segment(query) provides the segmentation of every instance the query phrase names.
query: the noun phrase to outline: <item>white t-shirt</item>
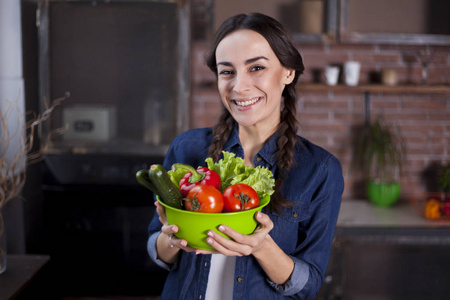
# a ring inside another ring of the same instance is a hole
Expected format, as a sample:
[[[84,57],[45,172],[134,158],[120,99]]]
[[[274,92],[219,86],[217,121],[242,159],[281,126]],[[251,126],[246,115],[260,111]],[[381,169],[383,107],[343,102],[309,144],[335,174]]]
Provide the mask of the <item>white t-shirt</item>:
[[[221,254],[212,254],[210,270],[209,274],[207,287],[205,300],[232,300],[233,296],[234,275],[235,263],[236,256],[225,256]]]

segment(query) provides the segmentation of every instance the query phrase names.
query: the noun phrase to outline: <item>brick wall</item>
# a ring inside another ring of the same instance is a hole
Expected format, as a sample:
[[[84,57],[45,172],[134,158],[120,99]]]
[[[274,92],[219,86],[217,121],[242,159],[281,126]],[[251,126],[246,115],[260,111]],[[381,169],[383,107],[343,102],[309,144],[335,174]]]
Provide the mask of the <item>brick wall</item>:
[[[300,134],[335,154],[341,160],[346,184],[344,198],[361,197],[360,182],[351,173],[350,167],[352,152],[351,141],[353,128],[364,121],[364,98],[362,92],[346,91],[333,92],[325,91],[302,91],[302,84],[318,81],[323,82],[323,75],[320,71],[328,64],[341,64],[348,60],[360,61],[362,65],[360,83],[379,83],[381,71],[387,68],[393,69],[399,74],[399,84],[421,84],[421,68],[414,54],[415,51],[428,48],[425,46],[369,45],[297,45],[303,57],[306,69],[298,86],[298,93],[300,97],[298,118],[301,124]],[[370,109],[372,118],[382,113],[387,120],[394,123],[406,139],[408,149],[406,165],[401,179],[403,200],[409,199],[413,194],[430,189],[425,181],[435,174],[434,166],[450,161],[450,95],[428,94],[408,94],[372,93]],[[221,105],[215,86],[215,77],[204,64],[204,56],[208,46],[207,43],[198,41],[193,44],[191,119],[191,128],[197,127],[212,126],[220,115]],[[429,47],[435,54],[430,64],[429,84],[449,84],[450,68],[450,47],[441,46]]]

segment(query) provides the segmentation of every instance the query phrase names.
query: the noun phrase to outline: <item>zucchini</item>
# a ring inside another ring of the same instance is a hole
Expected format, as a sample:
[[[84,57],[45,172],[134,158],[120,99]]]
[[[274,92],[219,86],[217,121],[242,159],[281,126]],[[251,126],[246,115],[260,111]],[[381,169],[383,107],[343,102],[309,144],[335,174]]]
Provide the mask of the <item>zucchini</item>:
[[[175,185],[171,180],[169,175],[163,165],[153,164],[149,169],[149,178],[151,182],[152,182],[156,189],[156,193],[160,198],[163,202],[170,206],[178,209],[182,209],[182,200],[183,196],[178,186]]]
[[[144,186],[148,188],[151,191],[156,194],[157,192],[157,190],[153,183],[150,181],[149,176],[149,170],[145,169],[141,170],[139,170],[136,174],[136,178],[138,182],[139,183]]]

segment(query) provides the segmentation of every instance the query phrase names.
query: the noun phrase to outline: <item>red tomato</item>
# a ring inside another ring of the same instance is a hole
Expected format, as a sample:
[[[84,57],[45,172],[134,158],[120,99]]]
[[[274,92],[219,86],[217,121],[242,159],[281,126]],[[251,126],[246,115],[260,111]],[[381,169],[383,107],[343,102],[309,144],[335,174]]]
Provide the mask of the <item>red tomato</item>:
[[[193,187],[189,192],[185,200],[184,206],[186,210],[198,212],[211,213],[218,213],[222,212],[224,203],[222,194],[219,190],[211,186],[207,185],[201,185],[201,184]]]
[[[230,186],[226,188],[223,194],[224,202],[224,207],[223,212],[233,212],[252,209],[259,206],[259,198],[255,190],[250,186],[246,184],[236,184]]]

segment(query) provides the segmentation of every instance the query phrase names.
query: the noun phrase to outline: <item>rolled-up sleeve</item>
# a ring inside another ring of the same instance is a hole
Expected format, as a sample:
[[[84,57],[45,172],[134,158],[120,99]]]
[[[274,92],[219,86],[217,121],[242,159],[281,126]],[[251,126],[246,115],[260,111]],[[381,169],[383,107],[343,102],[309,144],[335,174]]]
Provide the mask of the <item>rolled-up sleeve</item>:
[[[282,285],[275,284],[269,280],[269,284],[280,294],[293,297],[295,299],[311,299],[316,296],[323,282],[324,276],[328,263],[331,251],[331,247],[343,192],[344,184],[341,166],[338,160],[333,156],[329,156],[327,160],[322,161],[322,165],[316,169],[317,173],[312,176],[304,187],[310,189],[310,196],[303,198],[309,198],[308,211],[308,217],[299,222],[299,240],[295,251],[290,255],[295,264],[293,272],[287,282]],[[283,238],[293,238],[285,236]]]
[[[288,294],[292,291],[298,290],[303,288],[308,281],[309,277],[309,266],[304,262],[295,257],[290,256],[294,262],[294,268],[292,273],[288,281],[281,285],[275,283],[268,279],[267,280],[272,287],[280,294]]]
[[[166,270],[170,271],[177,268],[178,263],[178,259],[172,264],[168,264],[159,259],[157,255],[156,246],[156,241],[161,232],[156,232],[150,236],[147,242],[147,250],[150,257],[157,265]]]

